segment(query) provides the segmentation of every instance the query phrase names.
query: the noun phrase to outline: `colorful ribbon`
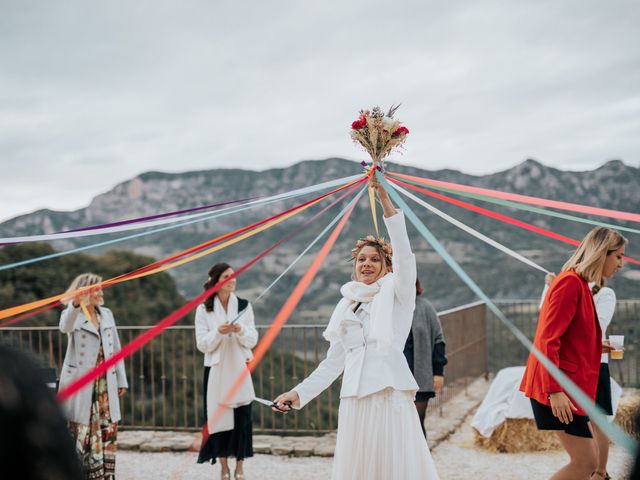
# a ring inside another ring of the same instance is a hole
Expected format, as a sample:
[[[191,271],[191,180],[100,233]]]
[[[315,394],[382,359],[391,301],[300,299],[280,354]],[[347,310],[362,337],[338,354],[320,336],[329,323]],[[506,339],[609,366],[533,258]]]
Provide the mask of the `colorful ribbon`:
[[[61,300],[66,297],[70,297],[96,287],[105,287],[111,285],[161,272],[197,259],[248,238],[287,219],[301,212],[330,195],[348,187],[356,183],[363,182],[364,178],[360,177],[359,181],[352,182],[310,201],[281,213],[267,219],[237,230],[195,247],[186,250],[163,260],[157,261],[147,266],[88,287],[84,287],[75,291],[60,294],[40,300],[0,310],[0,319],[10,317],[45,305],[52,302]],[[239,234],[241,232],[247,232],[230,240],[184,259],[168,263],[178,258],[210,245]],[[0,328],[6,325],[1,324]]]
[[[601,226],[612,229],[640,234],[640,229],[633,228],[589,219],[550,210],[507,200],[503,200],[487,196],[440,187],[434,186],[429,186],[429,189],[433,189],[439,191],[462,196],[519,210],[521,210],[548,216],[596,226]],[[421,185],[417,182],[406,180],[410,183]]]
[[[155,325],[141,334],[132,341],[125,345],[117,352],[97,365],[92,369],[67,386],[58,393],[58,398],[62,401],[67,400],[81,389],[105,373],[119,362],[131,355],[148,343],[210,296],[217,292],[226,283],[240,275],[287,240],[299,233],[302,229],[296,229],[293,235],[280,240],[265,250],[234,272],[231,276],[208,289],[163,319]],[[260,346],[276,323],[274,320],[274,325],[269,329],[256,349],[255,356],[260,355],[260,360],[267,349],[260,350]],[[348,215],[339,226],[341,231]],[[272,334],[269,345],[276,336]],[[329,240],[335,241],[333,235]],[[284,304],[286,305],[290,302],[291,298]],[[354,202],[349,213],[353,210]],[[322,258],[326,257],[327,251]]]
[[[44,312],[52,309],[62,304],[58,301],[56,301],[39,309],[31,311],[27,313],[10,319],[0,324],[0,329],[16,323],[18,323],[26,319]]]
[[[544,273],[551,273],[545,268],[540,266],[531,260],[514,251],[494,240],[477,231],[463,223],[455,219],[424,201],[420,199],[411,193],[399,186],[391,184],[393,188],[399,191],[419,204],[460,229],[473,236],[490,245],[515,259]]]
[[[275,339],[284,324],[288,319],[297,305],[333,246],[353,211],[360,194],[352,203],[317,255],[309,268],[300,280],[289,297],[279,311],[274,320],[261,339],[254,351],[254,357],[248,364],[248,369],[242,372],[225,397],[218,408],[212,414],[211,423],[215,425],[219,419],[224,409],[224,405],[229,403],[249,374],[256,368]],[[203,433],[203,443],[208,439],[208,424],[204,424]]]
[[[211,212],[203,212],[175,218],[166,218],[161,220],[157,220],[95,229],[83,229],[72,231],[62,232],[51,234],[11,237],[0,238],[0,245],[39,241],[50,241],[62,239],[73,238],[122,232],[123,231],[146,228],[178,222],[194,218],[211,215]],[[270,200],[287,198],[293,196],[297,196],[321,190],[327,188],[331,188],[346,182],[350,182],[361,178],[359,174],[339,179],[279,194],[262,199],[249,202],[244,206],[263,203]],[[235,207],[228,207],[231,209]]]
[[[492,301],[468,275],[452,257],[437,239],[421,221],[380,173],[376,173],[378,179],[386,187],[389,194],[424,238],[449,266],[486,305],[496,316],[530,352],[534,354],[547,370],[563,387],[566,391],[598,426],[615,442],[622,446],[635,455],[637,447],[637,442],[624,433],[617,425],[610,423],[602,410],[554,364],[535,347],[532,343],[498,308]]]
[[[246,206],[223,209],[207,216],[188,221],[122,237],[89,245],[66,250],[3,265],[0,266],[0,271],[23,266],[91,249],[110,245],[124,241],[178,228],[189,225],[218,218],[257,207],[304,195],[311,192],[306,191],[301,193],[300,192],[283,198],[281,194],[253,202],[249,202]]]
[[[387,172],[389,175],[400,178],[413,180],[423,184],[448,188],[456,190],[479,194],[507,200],[513,200],[518,202],[576,212],[592,215],[602,216],[636,222],[640,222],[640,214],[589,206],[566,202],[545,199],[524,195],[504,192],[488,189],[463,185],[455,183],[422,178],[393,172]]]
[[[374,227],[376,232],[376,234],[379,238],[380,235],[378,226],[376,210],[375,191],[373,187],[369,186],[368,188],[369,198],[370,207],[373,220]]]
[[[264,297],[279,280],[313,247],[320,239],[324,237],[329,230],[337,223],[351,206],[351,204],[349,204],[318,234],[296,258],[280,273],[276,279],[271,282],[260,294],[256,299],[255,302],[257,302]],[[364,188],[354,200],[355,204],[364,192]]]
[[[577,247],[581,242],[577,240],[528,223],[513,218],[478,206],[442,195],[395,179],[390,179],[393,183],[405,186],[415,191],[418,191],[427,195],[481,214],[501,221],[539,234]],[[623,257],[629,263],[640,264],[640,261],[630,257]]]
[[[279,274],[277,278],[268,285],[253,302],[254,305],[267,295],[271,289],[304,255],[319,239],[323,237],[332,226],[343,216],[350,206],[350,202],[323,230],[303,251],[303,252],[286,267],[284,271]],[[337,199],[329,205],[309,219],[304,222],[301,228],[311,223],[327,210],[350,194],[359,185],[355,185],[345,192]],[[246,308],[236,316],[230,323],[235,324],[246,310]],[[358,195],[355,201],[360,198],[364,192],[364,188]]]
[[[76,232],[90,230],[95,230],[148,221],[167,217],[180,215],[220,207],[226,205],[258,199],[261,197],[248,197],[243,199],[226,201],[216,203],[192,208],[139,217],[104,224],[100,224],[91,226],[74,229],[68,229],[58,233]]]

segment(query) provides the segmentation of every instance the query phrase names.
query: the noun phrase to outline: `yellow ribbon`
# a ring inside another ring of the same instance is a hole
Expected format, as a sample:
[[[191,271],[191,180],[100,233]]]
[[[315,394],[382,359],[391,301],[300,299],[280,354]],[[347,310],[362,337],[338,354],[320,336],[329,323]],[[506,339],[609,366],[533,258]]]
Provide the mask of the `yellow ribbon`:
[[[67,292],[32,302],[0,310],[0,319],[11,317],[49,304],[62,299],[70,298],[80,293],[85,293],[91,289],[116,284],[162,272],[195,260],[209,254],[227,247],[241,241],[265,230],[293,216],[298,214],[321,201],[325,198],[320,198],[296,210],[277,218],[226,242],[185,258],[135,275],[123,277],[122,275],[85,287],[69,292]]]
[[[376,233],[376,236],[380,237],[379,231],[376,212],[376,205],[374,188],[370,186],[369,185],[368,191],[371,210],[374,225]]]

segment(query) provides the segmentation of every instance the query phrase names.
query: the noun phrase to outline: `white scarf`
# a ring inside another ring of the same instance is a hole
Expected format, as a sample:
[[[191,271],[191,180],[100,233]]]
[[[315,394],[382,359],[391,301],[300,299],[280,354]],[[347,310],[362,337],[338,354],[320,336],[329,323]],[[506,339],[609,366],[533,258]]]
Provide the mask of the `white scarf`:
[[[370,314],[370,327],[368,340],[375,343],[379,351],[386,352],[391,346],[393,337],[392,316],[395,296],[394,287],[394,277],[391,272],[370,285],[355,281],[348,282],[341,287],[342,298],[337,305],[323,334],[324,338],[330,342],[338,340],[340,336],[340,325],[345,316],[346,310],[356,303],[371,303]]]

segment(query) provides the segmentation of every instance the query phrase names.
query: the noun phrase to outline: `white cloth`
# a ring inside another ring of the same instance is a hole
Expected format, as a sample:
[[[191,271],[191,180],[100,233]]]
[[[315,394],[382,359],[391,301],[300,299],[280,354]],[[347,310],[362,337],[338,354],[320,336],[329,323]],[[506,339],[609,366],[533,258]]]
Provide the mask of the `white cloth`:
[[[437,480],[439,477],[421,429],[412,393],[399,391],[390,388],[362,398],[351,397],[342,399],[339,406],[338,430],[332,475],[331,480],[389,480],[393,479],[412,480]]]
[[[340,325],[349,309],[358,303],[366,304],[370,303],[369,312],[370,320],[369,339],[371,343],[375,342],[378,349],[385,352],[390,348],[393,335],[392,324],[389,320],[393,315],[394,293],[394,277],[392,273],[387,273],[384,277],[369,285],[355,281],[349,282],[343,285],[340,290],[343,297],[335,308],[328,325],[323,334],[324,338],[329,341],[339,340],[340,334]]]
[[[526,367],[509,367],[498,371],[482,403],[473,417],[471,424],[482,436],[489,438],[495,429],[508,418],[517,418],[534,419],[530,400],[519,389]],[[607,418],[612,421],[617,410],[622,390],[617,382],[611,377],[612,405],[614,415]]]
[[[235,294],[230,294],[227,313],[216,296],[214,303],[214,308],[213,312],[207,312],[203,303],[197,307],[195,317],[195,332],[197,349],[204,354],[204,366],[211,366],[220,362],[221,354],[220,344],[225,336],[219,333],[218,327],[224,323],[235,319],[238,312],[238,300]],[[251,349],[257,344],[258,334],[255,326],[252,306],[250,302],[236,323],[241,326],[241,331],[234,335],[239,342],[247,359],[252,359],[253,355]]]
[[[249,404],[256,397],[250,373],[248,374],[233,397],[225,403],[225,398],[237,379],[247,368],[247,363],[253,356],[251,350],[256,344],[258,336],[255,328],[253,311],[250,303],[237,322],[242,327],[239,333],[219,334],[218,325],[234,320],[238,313],[238,298],[231,293],[226,312],[217,296],[214,300],[214,310],[208,313],[203,305],[198,306],[196,313],[196,339],[198,349],[205,354],[205,366],[210,366],[207,388],[207,417],[209,433],[215,433],[234,429],[233,408]]]
[[[325,332],[330,344],[326,357],[311,375],[293,389],[299,394],[301,408],[327,388],[344,371],[340,397],[363,397],[390,387],[394,389],[415,392],[419,388],[409,369],[403,350],[412,323],[413,311],[415,307],[415,291],[416,269],[415,257],[411,250],[403,214],[400,212],[384,218],[394,251],[392,262],[393,270],[382,279],[377,287],[365,288],[353,285],[350,281],[343,293],[351,296],[340,301]],[[363,303],[359,317],[350,307],[356,300],[356,293],[371,301]],[[379,348],[378,342],[383,342],[383,347]]]
[[[614,290],[608,287],[603,287],[593,296],[596,310],[602,333],[602,339],[603,341],[607,339],[607,329],[611,322],[616,306],[616,296]],[[603,353],[601,357],[601,363],[608,363],[609,357],[608,353]]]

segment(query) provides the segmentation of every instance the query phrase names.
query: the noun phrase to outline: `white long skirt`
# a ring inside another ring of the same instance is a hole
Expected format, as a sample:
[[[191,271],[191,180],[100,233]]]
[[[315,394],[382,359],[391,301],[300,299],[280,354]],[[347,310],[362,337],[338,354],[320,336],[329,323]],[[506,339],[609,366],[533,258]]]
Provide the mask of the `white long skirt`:
[[[331,480],[439,480],[433,460],[420,426],[420,421],[413,400],[414,396],[412,392],[387,389],[362,398],[350,397],[340,399],[337,440]]]

